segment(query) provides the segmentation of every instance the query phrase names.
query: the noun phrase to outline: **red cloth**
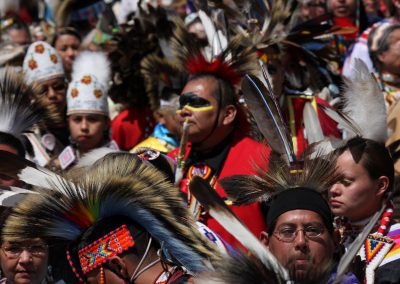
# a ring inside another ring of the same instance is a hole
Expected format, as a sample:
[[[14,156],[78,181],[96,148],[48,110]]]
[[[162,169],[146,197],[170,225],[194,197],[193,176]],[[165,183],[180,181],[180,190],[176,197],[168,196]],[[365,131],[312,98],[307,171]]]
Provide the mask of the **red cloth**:
[[[303,115],[303,111],[305,103],[311,100],[299,97],[292,97],[293,108],[294,112],[295,119],[297,147],[296,155],[300,156],[301,154],[308,145],[308,141],[305,139],[304,134]],[[329,137],[341,138],[341,135],[337,127],[337,123],[333,120],[317,105],[317,110],[318,116],[324,136]],[[324,100],[316,97],[316,103],[329,107],[329,104]],[[285,116],[289,119],[289,115],[286,112]]]
[[[147,108],[129,108],[124,110],[116,116],[113,120],[111,125],[112,129],[112,137],[116,142],[121,150],[129,150],[131,149],[140,142],[150,136],[155,126],[155,122],[151,110]]]
[[[346,40],[347,39],[355,40],[358,34],[359,30],[357,26],[356,26],[351,18],[343,17],[334,17],[333,20],[335,26],[345,27],[349,27],[354,28],[354,32],[348,34],[344,34],[343,36]]]
[[[250,138],[241,136],[235,136],[229,151],[217,180],[237,174],[250,175],[256,173],[256,168],[253,166],[256,165],[262,169],[266,170],[268,169],[269,157],[271,151],[269,147],[261,144]],[[243,206],[229,206],[237,216],[257,238],[259,237],[261,232],[266,230],[266,225],[259,203],[252,203],[254,204]],[[207,214],[204,219],[204,224],[206,225],[232,246],[236,248],[242,247],[238,241],[231,235],[214,219]],[[217,182],[216,191],[221,197],[225,197],[226,194],[220,185]],[[181,183],[181,190],[185,193],[187,186],[187,180],[185,177]],[[179,150],[176,149],[169,153],[169,156],[174,158],[175,160]],[[187,154],[190,152],[190,146],[189,144]]]

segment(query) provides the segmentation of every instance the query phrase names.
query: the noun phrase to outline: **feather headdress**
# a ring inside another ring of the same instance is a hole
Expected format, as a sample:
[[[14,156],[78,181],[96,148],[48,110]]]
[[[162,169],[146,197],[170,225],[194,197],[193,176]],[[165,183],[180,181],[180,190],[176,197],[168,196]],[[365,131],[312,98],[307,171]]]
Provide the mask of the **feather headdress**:
[[[26,86],[25,83],[24,76],[9,68],[5,68],[0,73],[0,132],[4,132],[12,135],[17,138],[21,138],[22,133],[30,130],[32,126],[39,122],[45,113],[45,109],[39,107],[35,105],[32,105],[31,101],[38,89],[33,85]]]
[[[358,126],[361,132],[362,133],[354,133],[354,130],[345,128],[349,133],[350,138],[360,134],[362,137],[384,143],[387,139],[386,110],[384,99],[378,84],[373,75],[369,71],[367,67],[363,61],[359,59],[355,59],[355,76],[351,80],[345,79],[346,87],[343,95],[345,100],[344,104],[343,113],[347,114]],[[371,120],[371,115],[373,115],[373,120]],[[346,127],[346,125],[341,126]]]
[[[172,45],[179,67],[190,75],[203,74],[211,74],[217,77],[225,80],[234,86],[239,83],[244,74],[253,74],[257,69],[256,55],[254,51],[251,47],[244,47],[242,44],[243,37],[239,35],[231,39],[228,43],[226,48],[222,50],[222,52],[208,59],[201,49],[201,46],[195,41],[193,37],[183,26],[178,24],[172,40]]]
[[[24,240],[34,237],[38,237],[48,240],[56,240],[64,249],[65,259],[65,246],[77,240],[87,230],[95,224],[101,223],[104,218],[115,216],[125,216],[141,226],[155,239],[166,248],[171,255],[183,266],[194,273],[205,271],[205,260],[214,260],[219,258],[219,253],[211,242],[206,241],[195,227],[195,223],[181,200],[178,189],[165,180],[164,176],[156,170],[141,163],[130,155],[120,153],[105,157],[87,172],[79,176],[73,176],[70,183],[63,183],[63,190],[55,189],[58,192],[35,188],[40,194],[28,197],[18,205],[8,219],[3,231],[3,239],[13,241]],[[78,188],[85,188],[84,192]]]
[[[341,177],[336,171],[336,160],[334,154],[327,156],[320,156],[316,155],[311,158],[307,153],[303,163],[296,168],[293,168],[281,159],[275,161],[271,161],[269,170],[266,172],[260,169],[258,175],[250,176],[240,175],[236,175],[222,179],[220,183],[234,203],[238,205],[270,200],[274,196],[286,190],[299,187],[302,187],[314,190],[322,194],[327,192],[331,186],[337,182]]]
[[[179,95],[180,90],[183,86],[184,82],[184,75],[180,69],[171,61],[160,57],[155,54],[151,54],[143,58],[140,65],[141,69],[140,71],[144,78],[145,86],[151,109],[155,111],[162,107],[164,102],[167,105],[174,96],[173,92],[175,91],[176,95],[175,96]],[[168,88],[171,92],[170,96],[163,96],[163,91]],[[171,107],[178,107],[172,104]]]
[[[214,267],[215,270],[211,272],[206,272],[201,274],[193,280],[195,284],[229,284],[233,283],[242,284],[252,283],[265,284],[272,284],[285,283],[285,279],[281,277],[281,275],[277,274],[271,269],[267,268],[260,260],[252,256],[245,255],[244,253],[238,253],[238,254],[226,257]]]

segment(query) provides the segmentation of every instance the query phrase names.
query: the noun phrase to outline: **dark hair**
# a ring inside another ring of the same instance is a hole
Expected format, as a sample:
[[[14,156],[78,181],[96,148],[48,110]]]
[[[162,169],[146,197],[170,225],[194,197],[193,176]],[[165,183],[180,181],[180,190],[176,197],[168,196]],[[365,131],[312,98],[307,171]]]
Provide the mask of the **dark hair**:
[[[218,102],[221,108],[225,107],[229,105],[237,105],[237,97],[236,97],[234,88],[229,82],[222,78],[218,77],[213,74],[207,73],[201,73],[193,75],[189,78],[189,82],[192,81],[205,78],[211,78],[215,80],[216,82],[215,90],[212,94],[216,99]]]
[[[62,27],[64,28],[60,28],[55,34],[52,40],[52,46],[55,46],[56,43],[59,38],[60,37],[64,35],[68,35],[76,37],[79,41],[80,42],[82,41],[82,37],[81,36],[75,28],[69,27]]]
[[[348,141],[344,147],[337,150],[337,154],[340,155],[345,151],[349,150],[353,157],[354,161],[364,167],[372,179],[377,179],[382,176],[388,177],[389,183],[387,191],[392,191],[394,187],[394,164],[389,152],[386,148],[384,144],[376,141],[360,137],[356,137]]]
[[[24,147],[21,141],[14,136],[8,133],[4,132],[0,132],[0,144],[3,144],[13,148],[14,149],[15,149],[20,157],[24,157],[26,152]]]
[[[380,26],[377,27],[373,29],[370,33],[368,37],[368,44],[369,54],[373,64],[376,70],[381,71],[382,64],[381,63],[379,59],[379,55],[388,50],[389,50],[389,38],[392,32],[398,29],[400,29],[400,24],[394,24],[387,27],[382,27],[384,30],[380,38],[377,42],[377,49],[375,50],[371,50],[373,42],[377,32],[378,31]]]

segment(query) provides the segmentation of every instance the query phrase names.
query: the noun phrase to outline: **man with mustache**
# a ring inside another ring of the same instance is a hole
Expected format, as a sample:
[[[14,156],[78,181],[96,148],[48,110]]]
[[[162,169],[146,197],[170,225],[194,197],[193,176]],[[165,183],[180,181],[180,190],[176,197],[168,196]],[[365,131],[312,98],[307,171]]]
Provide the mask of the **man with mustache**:
[[[284,191],[277,195],[271,202],[266,219],[267,223],[268,231],[261,234],[262,241],[283,266],[287,268],[292,279],[299,283],[328,283],[334,277],[331,273],[334,267],[333,257],[335,246],[332,214],[327,203],[320,194],[314,190],[306,188],[292,188]],[[346,280],[352,280],[356,281],[351,283],[358,283],[352,275],[346,277]]]

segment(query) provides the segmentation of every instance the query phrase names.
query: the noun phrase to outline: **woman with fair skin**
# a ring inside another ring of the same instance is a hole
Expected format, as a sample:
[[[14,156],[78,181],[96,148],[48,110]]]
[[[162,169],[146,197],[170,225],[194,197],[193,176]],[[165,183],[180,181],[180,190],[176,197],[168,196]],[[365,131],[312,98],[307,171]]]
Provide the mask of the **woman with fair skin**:
[[[10,242],[5,235],[2,235],[2,240],[0,244],[0,265],[1,271],[0,284],[30,284],[51,283],[48,278],[48,273],[49,251],[48,246],[45,241],[39,238],[35,238],[20,242]],[[0,223],[2,229],[11,211],[9,208],[1,207],[2,214]]]
[[[60,54],[66,75],[69,80],[72,70],[72,66],[75,59],[78,54],[81,42],[81,37],[77,31],[72,28],[66,27],[59,30],[56,34],[53,40],[52,44],[59,54]]]
[[[364,275],[359,275],[360,281],[366,279],[366,283],[400,283],[400,271],[396,268],[400,263],[399,256],[395,255],[400,246],[399,235],[400,224],[392,224],[393,206],[390,201],[390,194],[393,190],[394,174],[393,162],[389,153],[383,144],[372,140],[356,137],[347,142],[346,146],[338,150],[337,169],[342,176],[341,182],[334,185],[329,192],[329,203],[333,214],[343,218],[338,223],[341,236],[341,242],[347,250],[357,236],[370,221],[373,215],[384,207],[383,212],[359,253],[361,259],[367,260],[361,269],[366,271]],[[368,248],[375,247],[378,243],[382,248],[382,254]]]

